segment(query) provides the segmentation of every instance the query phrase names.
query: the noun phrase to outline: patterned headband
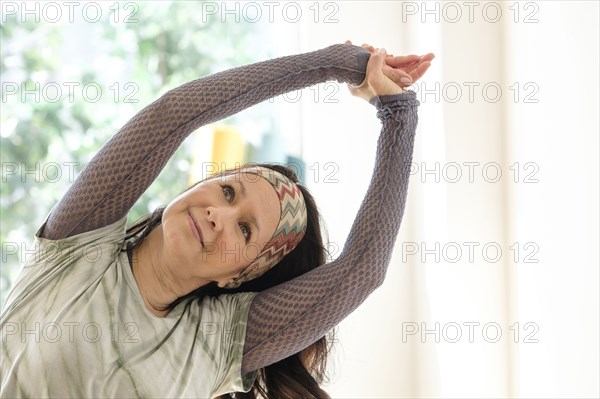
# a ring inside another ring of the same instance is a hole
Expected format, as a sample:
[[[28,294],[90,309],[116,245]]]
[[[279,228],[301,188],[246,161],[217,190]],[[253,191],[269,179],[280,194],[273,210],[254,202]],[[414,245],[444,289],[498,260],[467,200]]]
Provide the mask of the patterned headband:
[[[227,174],[238,172],[254,174],[266,179],[274,187],[280,202],[280,218],[279,223],[272,237],[255,260],[231,283],[227,284],[224,288],[237,288],[244,282],[248,281],[260,276],[269,270],[275,265],[286,255],[294,249],[304,236],[307,224],[307,216],[306,207],[303,196],[297,185],[284,175],[272,169],[259,166],[253,166],[240,169]]]

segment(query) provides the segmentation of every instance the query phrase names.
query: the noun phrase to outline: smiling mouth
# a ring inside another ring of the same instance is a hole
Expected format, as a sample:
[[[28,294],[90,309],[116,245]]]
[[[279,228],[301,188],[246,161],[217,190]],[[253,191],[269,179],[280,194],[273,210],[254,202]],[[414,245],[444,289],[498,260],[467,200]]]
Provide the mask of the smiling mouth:
[[[196,237],[200,243],[202,247],[204,247],[202,235],[201,231],[198,226],[196,221],[193,217],[189,211],[188,212],[188,220],[193,233]]]

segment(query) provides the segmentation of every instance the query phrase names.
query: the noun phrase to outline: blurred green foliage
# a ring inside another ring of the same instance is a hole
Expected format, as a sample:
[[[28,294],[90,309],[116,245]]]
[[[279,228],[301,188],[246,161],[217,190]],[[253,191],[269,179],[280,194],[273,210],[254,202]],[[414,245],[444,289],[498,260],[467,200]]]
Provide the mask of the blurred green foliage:
[[[6,16],[6,21],[0,25],[1,43],[0,59],[2,88],[0,151],[2,166],[2,181],[0,195],[1,242],[0,299],[3,303],[11,283],[17,275],[21,264],[31,253],[34,233],[85,165],[109,138],[137,112],[168,90],[188,81],[228,68],[268,58],[268,48],[256,46],[261,40],[260,26],[241,20],[222,21],[217,18],[200,19],[201,2],[137,2],[133,23],[123,23],[124,8],[118,18],[115,9],[104,8],[105,16],[96,22],[80,21],[55,23],[28,21],[22,22],[18,15]],[[139,200],[129,214],[130,223],[173,198],[187,186],[191,150],[182,145],[153,184]],[[94,95],[100,86],[102,95]],[[71,84],[73,96],[68,96]],[[62,92],[57,96],[57,86]],[[88,86],[87,96],[83,89]]]

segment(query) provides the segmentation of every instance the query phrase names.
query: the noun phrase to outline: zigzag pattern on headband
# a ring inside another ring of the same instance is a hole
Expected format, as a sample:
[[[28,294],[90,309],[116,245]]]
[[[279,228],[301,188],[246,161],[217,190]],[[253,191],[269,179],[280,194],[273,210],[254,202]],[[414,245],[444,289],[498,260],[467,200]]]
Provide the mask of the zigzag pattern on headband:
[[[280,218],[279,223],[272,237],[255,260],[231,283],[224,288],[237,288],[244,282],[260,276],[277,264],[286,255],[294,249],[304,236],[307,224],[307,212],[303,196],[297,185],[284,175],[275,170],[260,166],[253,166],[237,170],[237,173],[258,175],[268,181],[276,192],[280,202]]]

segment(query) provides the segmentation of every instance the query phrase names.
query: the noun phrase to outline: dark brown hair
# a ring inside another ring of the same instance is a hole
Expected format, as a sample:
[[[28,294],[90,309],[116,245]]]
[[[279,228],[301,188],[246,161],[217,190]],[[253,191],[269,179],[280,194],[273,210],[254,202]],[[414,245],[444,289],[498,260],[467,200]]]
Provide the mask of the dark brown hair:
[[[298,178],[292,169],[284,164],[262,164],[254,165],[266,167],[281,173],[297,184],[303,194],[307,210],[307,226],[305,235],[298,245],[275,266],[260,277],[244,283],[234,289],[219,288],[214,282],[197,289],[171,303],[168,309],[173,309],[181,302],[195,298],[199,300],[205,296],[214,296],[244,292],[259,292],[297,277],[325,263],[327,258],[327,251],[324,245],[319,214],[314,198],[303,185],[299,183]],[[327,358],[331,348],[334,330],[303,350],[278,362],[258,370],[257,377],[249,393],[236,393],[234,397],[242,399],[296,399],[301,398],[330,399],[329,395],[320,388],[320,384],[327,381]],[[130,250],[140,245],[144,239],[161,221],[165,206],[162,206],[127,229],[125,240],[134,239],[127,248]],[[195,186],[191,186],[186,191]]]

